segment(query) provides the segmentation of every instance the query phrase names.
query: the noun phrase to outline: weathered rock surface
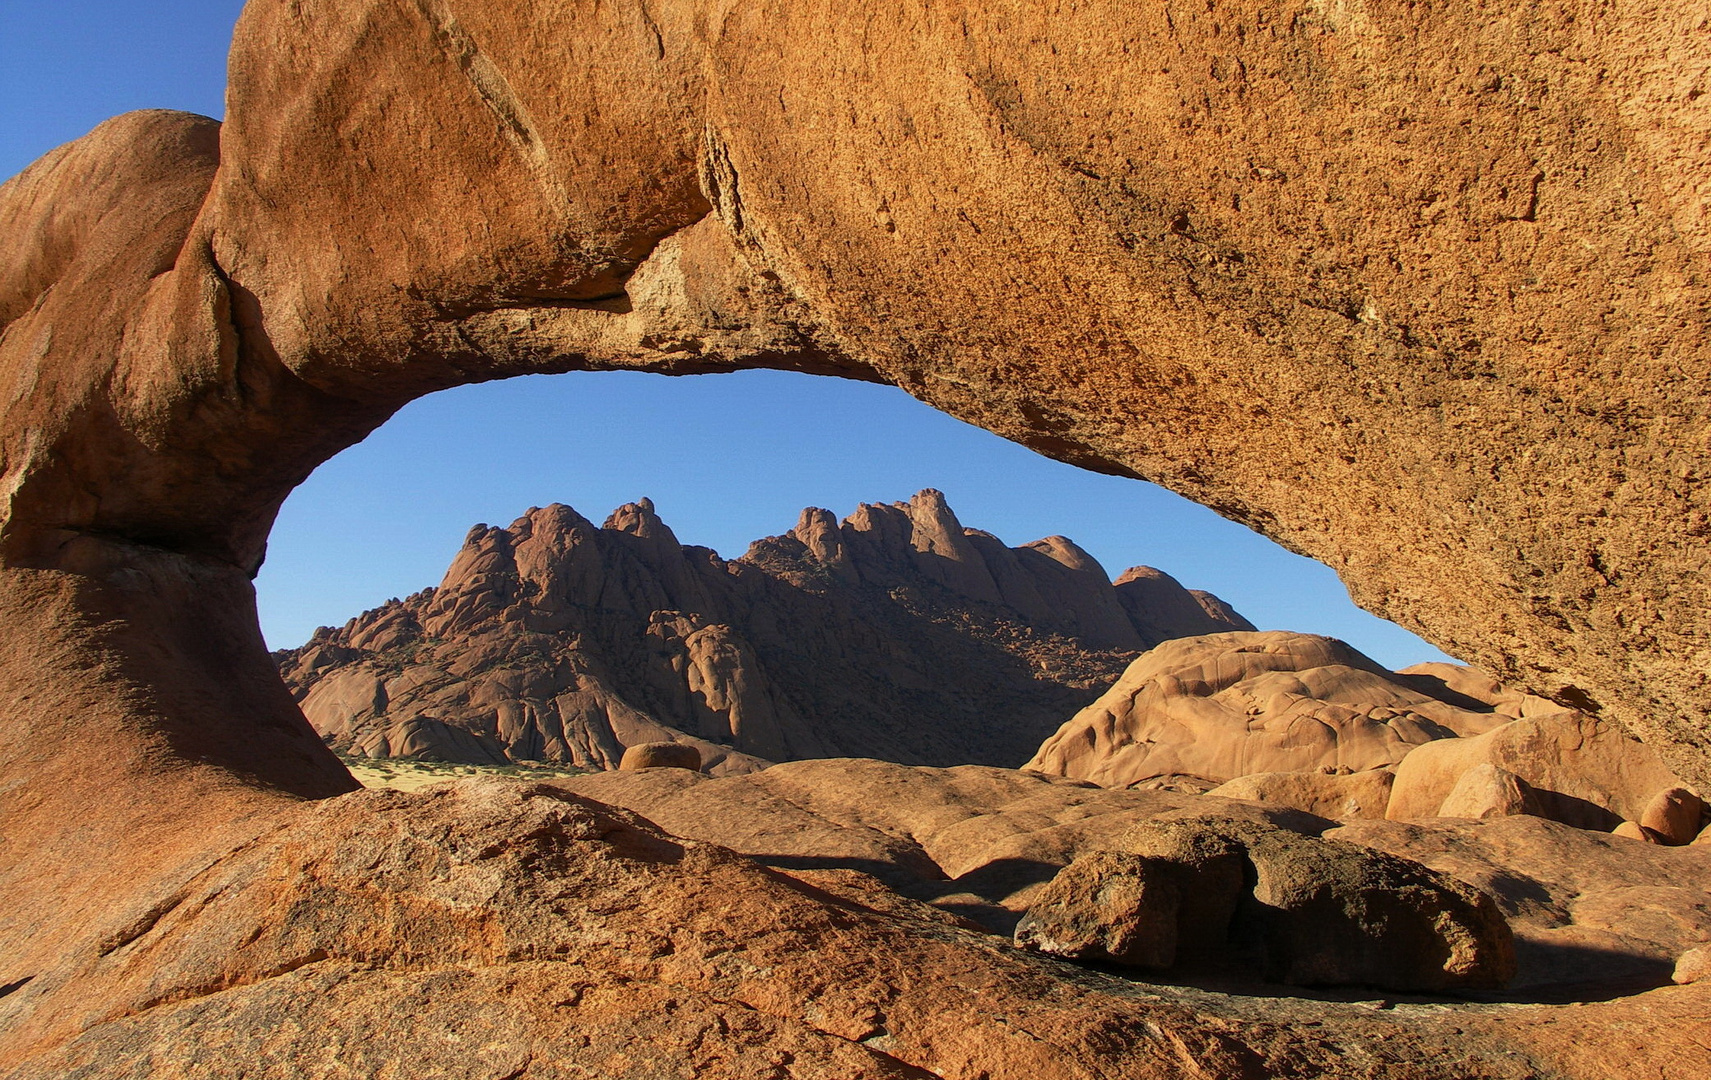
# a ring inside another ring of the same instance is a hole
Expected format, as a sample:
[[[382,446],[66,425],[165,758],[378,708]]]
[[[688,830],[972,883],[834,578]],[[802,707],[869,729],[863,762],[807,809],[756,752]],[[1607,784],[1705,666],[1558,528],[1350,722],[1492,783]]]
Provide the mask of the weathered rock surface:
[[[387,1075],[688,1075],[737,1078],[1094,1077],[1115,1066],[1134,1076],[1177,1076],[1185,1057],[1228,1069],[1270,1056],[1231,1036],[1246,1025],[1261,1043],[1278,1041],[1265,1022],[1233,1013],[1198,1032],[1198,1008],[1181,999],[1137,996],[1118,983],[1068,980],[897,896],[878,909],[707,845],[684,845],[634,818],[550,789],[517,783],[470,782],[429,794],[364,793],[288,812],[274,831],[189,879],[166,901],[118,916],[114,928],[0,1000],[6,1030],[0,1068],[9,1079],[144,1075],[169,1062],[173,1071],[270,1077]],[[1289,1047],[1278,1049],[1328,1065],[1325,1051]],[[1430,1020],[1409,1036],[1442,1045]],[[1148,1036],[1161,1021],[1181,1035]]]
[[[1529,784],[1514,773],[1485,761],[1463,773],[1438,808],[1436,817],[1481,819],[1490,817],[1541,813],[1541,807]]]
[[[1396,673],[1398,679],[1421,693],[1467,707],[1472,701],[1476,710],[1482,705],[1498,715],[1514,718],[1556,715],[1566,711],[1562,705],[1549,699],[1517,690],[1498,681],[1487,672],[1473,666],[1439,662],[1430,662],[1409,666]]]
[[[1409,992],[1501,989],[1516,973],[1511,929],[1490,896],[1413,861],[1337,840],[1323,840],[1252,822],[1147,822],[1120,839],[1121,851],[1080,855],[1039,892],[1014,933],[1017,943],[1046,953],[1154,969],[1173,968],[1180,948],[1199,962],[1230,969],[1250,966],[1269,981],[1295,985],[1365,985]]]
[[[1398,764],[1411,750],[1430,741],[1487,732],[1509,720],[1485,702],[1442,689],[1442,684],[1395,675],[1341,642],[1313,635],[1273,631],[1216,634],[1166,643],[1138,657],[1113,686],[1043,743],[1025,768],[1120,787],[1179,773],[1220,783],[1259,773],[1307,772],[1325,768],[1358,772]],[[1414,687],[1438,688],[1448,700],[1431,696]]]
[[[1638,820],[1655,794],[1680,783],[1655,752],[1612,723],[1574,711],[1518,719],[1477,737],[1440,741],[1421,746],[1398,766],[1387,816],[1396,820],[1436,816],[1471,771],[1491,766],[1517,777],[1526,784],[1537,814],[1578,827],[1608,831],[1622,820]]]
[[[1247,931],[1241,907],[1231,930],[1238,939],[1251,932],[1263,945],[1267,975],[1273,980],[1295,985],[1365,984],[1406,991],[1498,990],[1515,977],[1516,965],[1510,928],[1490,897],[1449,876],[1432,872],[1419,863],[1339,841],[1305,838],[1285,830],[1271,829],[1241,837],[1258,879],[1252,890],[1256,928]]]
[[[1008,934],[1034,891],[1098,837],[1110,837],[1155,814],[1212,807],[1235,816],[1307,822],[1303,827],[1322,828],[1330,823],[1286,811],[1163,792],[1105,791],[1090,785],[989,767],[913,768],[875,760],[831,759],[784,763],[757,773],[711,779],[677,771],[642,773],[607,772],[554,781],[569,791],[630,809],[679,835],[708,840],[786,868],[842,866],[867,872],[913,897],[942,904]]]
[[[1014,941],[1024,948],[1070,959],[1104,961],[1161,971],[1175,965],[1178,943],[1177,927],[1184,885],[1190,886],[1194,903],[1201,902],[1203,890],[1192,888],[1200,883],[1180,880],[1175,864],[1120,852],[1093,851],[1075,859],[1042,888],[1014,931]]]
[[[1699,946],[1684,953],[1677,962],[1672,973],[1672,981],[1679,985],[1685,985],[1711,978],[1711,946]]]
[[[627,746],[659,740],[696,745],[714,773],[752,770],[770,761],[829,756],[871,756],[918,764],[1018,764],[1063,720],[1100,692],[1136,653],[1169,638],[1250,626],[1213,596],[1192,593],[1161,572],[1137,566],[1114,585],[1097,561],[1062,536],[1015,548],[960,524],[940,492],[927,489],[907,503],[864,505],[841,524],[825,510],[806,509],[791,533],[758,541],[738,560],[680,544],[648,500],[620,507],[601,529],[562,504],[532,510],[505,529],[476,526],[439,586],[368,612],[275,658],[310,721],[335,749],[363,756],[423,756],[455,761],[550,760],[594,768],[614,768]]]
[[[1388,804],[1395,772],[1389,768],[1377,768],[1356,772],[1338,772],[1332,766],[1309,772],[1259,773],[1241,777],[1209,789],[1206,794],[1233,799],[1247,800],[1290,807],[1318,816],[1332,819],[1383,818]]]
[[[1239,802],[1105,790],[992,768],[914,769],[878,762],[810,761],[718,780],[680,770],[598,774],[552,784],[472,780],[418,794],[367,792],[285,809],[216,859],[178,867],[174,883],[90,919],[44,964],[0,968],[0,1074],[11,1080],[142,1075],[161,1069],[274,1078],[376,1075],[673,1075],[686,1069],[705,1077],[928,1077],[1052,1080],[1106,1076],[1339,1077],[1353,1057],[1382,1064],[1365,1075],[1405,1080],[1565,1077],[1694,1076],[1711,1058],[1692,1036],[1711,1011],[1702,987],[1664,988],[1604,1005],[1416,1005],[1279,997],[1258,984],[1233,990],[1141,984],[1029,958],[954,916],[897,895],[838,853],[792,864],[671,837],[630,814],[566,793],[563,783],[637,792],[724,792],[703,828],[769,819],[767,800],[745,807],[771,773],[797,774],[779,793],[821,793],[813,810],[774,818],[774,840],[804,842],[799,823],[845,833],[906,837],[905,822],[942,852],[996,850],[1032,831],[1048,843],[1099,815],[1121,836],[1123,819],[1176,821],[1152,830],[1190,839],[1220,834],[1193,821],[1226,813],[1263,823]],[[1490,891],[1529,928],[1549,905],[1570,926],[1629,918],[1626,932],[1667,933],[1646,986],[1667,984],[1689,924],[1656,921],[1672,884],[1704,872],[1711,850],[1642,848],[1631,865],[1603,838],[1532,818],[1432,830],[1393,822],[1364,822],[1382,840],[1493,878]],[[1621,1059],[1596,1067],[1574,1044],[1609,1025],[1638,1041]],[[1586,954],[1542,945],[1524,958],[1564,956],[1584,967]],[[1649,910],[1614,886],[1644,879]],[[1602,945],[1631,949],[1641,938],[1606,933]],[[1552,846],[1512,828],[1523,820],[1555,842]],[[1711,912],[1675,907],[1711,926]]]
[[[1514,929],[1519,971],[1511,990],[1533,988],[1545,997],[1582,993],[1601,982],[1604,994],[1667,981],[1676,956],[1711,939],[1711,898],[1698,876],[1711,871],[1711,852],[1699,847],[1673,848],[1637,843],[1528,815],[1475,821],[1438,820],[1429,822],[1352,821],[1324,834],[1414,859],[1494,896]]]
[[[317,465],[420,394],[479,379],[589,366],[696,372],[762,365],[886,380],[966,419],[1072,462],[1159,480],[1336,567],[1359,600],[1511,682],[1643,735],[1704,790],[1711,600],[1706,574],[1707,130],[1701,16],[1692,6],[1541,1],[1511,5],[965,5],[930,18],[894,0],[727,7],[571,0],[504,5],[254,0],[237,28],[226,127],[179,114],[132,114],[45,158],[0,190],[0,837],[0,954],[9,964],[4,1058],[47,1076],[147,1071],[160,1060],[278,1048],[274,1075],[295,1075],[330,1043],[387,1056],[377,1016],[420,1063],[468,1075],[481,1021],[461,1045],[442,1039],[454,1017],[417,1007],[447,994],[364,953],[339,992],[313,950],[355,951],[316,927],[314,911],[361,913],[375,894],[335,884],[289,912],[308,920],[299,952],[270,908],[256,949],[214,973],[271,977],[234,986],[148,956],[165,997],[56,982],[47,973],[93,960],[116,901],[197,924],[177,891],[275,822],[297,848],[263,864],[307,890],[333,836],[392,835],[384,821],[347,831],[295,803],[351,786],[284,692],[262,649],[249,583],[279,501]],[[1084,985],[1026,975],[1005,1018],[967,1006],[917,1060],[940,1076],[1327,1075],[1355,1060],[1374,1075],[1704,1076],[1704,983],[1603,1004],[1438,1014],[1269,1001],[1234,1020],[1186,994],[1179,1024],[1135,1016],[1140,991],[1044,1014]],[[514,1045],[527,994],[528,963],[463,934],[471,908],[416,901],[439,886],[431,874],[399,904],[443,972],[472,956],[496,959],[462,984],[500,1047]],[[1711,848],[1644,846],[1574,831],[1568,844],[1622,844],[1654,883]],[[991,973],[982,959],[884,972],[933,971],[935,1010]],[[800,1072],[900,1070],[843,1038]],[[665,1071],[648,1043],[581,1060],[585,1072]],[[804,982],[774,1012],[717,1009],[727,1031],[811,1013]],[[74,1045],[31,1040],[61,1007],[102,1019]],[[1511,816],[1458,827],[1537,843],[1563,825]],[[688,1047],[735,1045],[709,1026],[658,1042],[675,1068]],[[715,909],[720,890],[694,891],[665,910]],[[1404,838],[1416,827],[1392,820],[1346,826]],[[624,1015],[671,1018],[664,991]],[[790,946],[830,935],[837,906]],[[889,951],[864,939],[848,949],[865,964]],[[549,1068],[507,1058],[494,1074]],[[181,937],[173,955],[217,955]]]

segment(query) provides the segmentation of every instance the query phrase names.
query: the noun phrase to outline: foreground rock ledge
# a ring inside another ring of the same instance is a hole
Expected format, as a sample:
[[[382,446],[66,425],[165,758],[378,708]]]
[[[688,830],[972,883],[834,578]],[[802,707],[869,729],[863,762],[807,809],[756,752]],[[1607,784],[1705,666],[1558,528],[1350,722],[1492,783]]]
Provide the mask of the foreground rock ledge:
[[[1026,956],[949,914],[906,899],[852,870],[771,870],[716,845],[678,841],[634,815],[547,786],[511,781],[469,781],[423,793],[363,792],[295,809],[262,836],[70,942],[61,960],[0,997],[0,1065],[7,1080],[145,1075],[167,1063],[179,1075],[359,1077],[385,1074],[536,1077],[647,1076],[849,1078],[1272,1077],[1500,1078],[1643,1075],[1628,1055],[1590,1072],[1576,1056],[1588,1032],[1621,1025],[1622,1038],[1645,1039],[1645,1075],[1696,1076],[1709,1059],[1692,1034],[1708,1010],[1705,987],[1672,987],[1604,1006],[1511,1006],[1265,998],[1132,982]]]

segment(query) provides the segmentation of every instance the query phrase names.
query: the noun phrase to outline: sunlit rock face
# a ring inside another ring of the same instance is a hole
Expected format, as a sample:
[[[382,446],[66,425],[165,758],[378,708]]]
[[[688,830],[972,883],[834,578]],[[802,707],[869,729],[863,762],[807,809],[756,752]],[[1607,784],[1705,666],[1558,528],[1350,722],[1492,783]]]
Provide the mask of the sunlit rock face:
[[[5,547],[15,564],[68,566],[64,535],[140,542],[253,568],[278,499],[317,463],[421,392],[508,373],[613,366],[689,372],[764,364],[890,381],[961,417],[1078,464],[1156,479],[1337,568],[1359,601],[1510,682],[1625,722],[1696,776],[1704,740],[1703,431],[1703,187],[1706,113],[1679,57],[1691,37],[1662,6],[1618,14],[1552,2],[1489,10],[1239,5],[1189,13],[1093,2],[1068,11],[977,5],[922,26],[890,3],[757,9],[547,3],[501,9],[252,3],[234,46],[230,116],[216,151],[206,122],[153,114],[51,155],[8,187],[3,293],[8,380]]]
[[[1140,657],[1093,703],[1062,725],[1028,762],[1027,768],[1119,788],[1162,777],[1194,777],[1216,784],[1259,773],[1358,772],[1397,765],[1412,750],[1431,741],[1484,734],[1510,720],[1486,703],[1451,693],[1433,696],[1434,687],[1388,671],[1340,641],[1315,635],[1273,631],[1228,633],[1173,641]]]
[[[804,757],[873,757],[913,764],[1021,764],[1062,719],[1101,692],[1137,653],[1163,640],[1252,627],[1226,604],[1148,567],[1132,567],[1114,585],[1101,565],[1071,541],[1057,536],[1017,548],[961,524],[939,491],[928,489],[906,502],[864,505],[841,524],[825,510],[809,508],[789,533],[756,541],[742,557],[728,561],[706,548],[682,546],[647,499],[617,509],[600,529],[566,505],[532,509],[507,528],[475,527],[438,587],[384,605],[277,657],[282,672],[314,728],[336,749],[358,755],[492,763],[540,759],[598,769],[616,768],[627,746],[666,739],[696,744],[709,771],[721,774]]]
[[[255,0],[236,31],[227,125],[165,112],[127,115],[47,157],[0,190],[0,829],[4,1008],[64,1037],[45,1017],[68,1002],[161,1002],[211,983],[202,971],[161,992],[30,989],[68,955],[115,955],[157,923],[219,852],[245,846],[301,798],[334,795],[351,782],[302,718],[263,650],[249,585],[279,501],[314,467],[421,393],[512,373],[619,367],[684,372],[767,365],[893,382],[942,409],[1071,462],[1160,481],[1335,567],[1360,601],[1513,684],[1631,727],[1692,783],[1711,780],[1707,766],[1706,387],[1707,126],[1702,29],[1692,5],[1511,5],[980,3],[927,12],[888,0],[731,5],[553,0],[503,5]],[[1185,1005],[1179,1025],[1128,1025],[1140,1075],[1325,1073],[1324,1042],[1250,1031],[1209,1047]],[[1647,1015],[1646,1055],[1553,1044],[1510,1073],[1658,1074],[1647,1056],[1699,1053],[1670,1034],[1696,1029],[1691,985]],[[937,1075],[1051,1075],[1041,1066],[994,1066],[978,1031],[961,1059],[917,1058]],[[1468,1059],[1426,1039],[1383,1043],[1430,1075]],[[241,970],[288,973],[321,946],[306,938]],[[48,1044],[8,1034],[7,1064]],[[391,827],[384,813],[352,826],[378,837]],[[1522,1019],[1504,1037],[1549,1039]],[[136,918],[109,926],[121,898]]]
[[[1668,843],[1686,844],[1700,832],[1700,804],[1691,792],[1677,805],[1667,795],[1681,783],[1654,751],[1611,722],[1506,688],[1475,668],[1434,662],[1391,673],[1337,639],[1281,631],[1224,633],[1169,641],[1139,656],[1113,685],[1047,739],[1023,768],[1107,787],[1198,791],[1283,805],[1335,819],[1482,818],[1526,814],[1601,833],[1645,818],[1647,807],[1661,798],[1660,820],[1675,816]]]

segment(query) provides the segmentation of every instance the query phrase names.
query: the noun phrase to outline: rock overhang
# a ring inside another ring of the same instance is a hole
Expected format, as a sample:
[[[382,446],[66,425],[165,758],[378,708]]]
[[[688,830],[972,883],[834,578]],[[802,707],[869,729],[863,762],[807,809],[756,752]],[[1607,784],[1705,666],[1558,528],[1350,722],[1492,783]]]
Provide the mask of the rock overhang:
[[[4,519],[0,521],[0,677],[9,835],[34,837],[7,871],[22,895],[101,896],[67,868],[103,845],[53,850],[72,819],[124,842],[123,880],[144,883],[194,835],[348,785],[276,683],[247,590],[277,504],[308,472],[415,396],[467,381],[580,367],[700,372],[764,365],[888,381],[953,414],[1076,464],[1159,481],[1336,568],[1360,603],[1513,683],[1626,724],[1702,785],[1707,766],[1705,406],[1705,111],[1690,75],[1702,54],[1686,11],[1585,9],[1566,0],[1494,9],[1240,4],[1140,11],[1112,0],[1065,9],[974,3],[925,21],[894,1],[750,6],[537,3],[518,7],[253,2],[234,45],[227,126],[177,114],[132,114],[57,152],[0,189],[0,287]],[[31,750],[44,739],[69,747],[94,732],[110,752],[90,774]]]

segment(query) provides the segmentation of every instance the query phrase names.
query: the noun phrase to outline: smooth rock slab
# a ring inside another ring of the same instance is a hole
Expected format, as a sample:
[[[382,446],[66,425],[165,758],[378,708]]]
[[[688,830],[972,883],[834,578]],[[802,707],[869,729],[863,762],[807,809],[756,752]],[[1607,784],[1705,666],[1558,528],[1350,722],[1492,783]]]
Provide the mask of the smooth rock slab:
[[[1394,771],[1387,767],[1348,773],[1322,770],[1276,773],[1259,773],[1237,778],[1209,790],[1205,794],[1285,806],[1330,819],[1384,818],[1394,778]]]

